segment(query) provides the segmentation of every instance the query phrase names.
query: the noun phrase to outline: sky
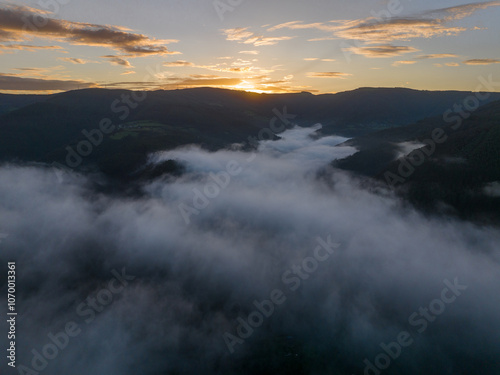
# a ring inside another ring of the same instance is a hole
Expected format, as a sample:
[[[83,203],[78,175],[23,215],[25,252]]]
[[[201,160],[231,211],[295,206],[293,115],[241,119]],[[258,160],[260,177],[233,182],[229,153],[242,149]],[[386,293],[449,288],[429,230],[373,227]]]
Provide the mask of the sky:
[[[424,90],[476,90],[479,77],[498,74],[500,67],[500,51],[498,47],[500,0],[487,2],[387,0],[382,1],[296,0],[121,0],[32,0],[0,2],[0,93],[50,93],[91,87],[118,88],[140,90],[177,89],[208,86],[267,93],[292,92],[332,93],[364,87],[405,87]]]

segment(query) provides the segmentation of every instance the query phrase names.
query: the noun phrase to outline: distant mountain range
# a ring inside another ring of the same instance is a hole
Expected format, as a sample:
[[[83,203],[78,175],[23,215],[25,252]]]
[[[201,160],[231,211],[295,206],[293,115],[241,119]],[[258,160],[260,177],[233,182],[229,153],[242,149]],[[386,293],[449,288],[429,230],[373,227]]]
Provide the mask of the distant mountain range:
[[[279,125],[285,110],[297,125],[306,126],[321,122],[325,134],[337,134],[349,137],[365,135],[379,130],[396,128],[435,116],[441,116],[447,110],[471,95],[471,92],[445,91],[439,92],[421,91],[399,88],[364,88],[336,94],[314,95],[309,93],[287,94],[261,94],[209,88],[145,92],[134,92],[123,90],[90,89],[73,91],[52,95],[0,95],[0,161],[20,160],[50,163],[54,162],[77,169],[97,168],[110,176],[125,178],[146,160],[148,153],[194,143],[210,149],[217,149],[233,143],[247,142],[248,137],[256,137],[261,130],[269,127],[274,117]],[[481,105],[500,99],[500,93],[492,93]],[[417,123],[417,128],[425,126]]]

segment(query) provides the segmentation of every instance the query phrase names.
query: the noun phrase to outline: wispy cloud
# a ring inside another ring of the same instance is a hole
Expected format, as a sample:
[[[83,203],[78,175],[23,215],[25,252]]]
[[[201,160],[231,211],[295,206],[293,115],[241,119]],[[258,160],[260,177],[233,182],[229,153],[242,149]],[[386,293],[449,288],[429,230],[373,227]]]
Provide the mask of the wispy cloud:
[[[252,32],[248,31],[248,28],[234,28],[232,29],[228,29],[222,30],[226,36],[226,39],[230,41],[240,41],[244,40],[253,36],[255,34]]]
[[[345,48],[344,50],[355,54],[362,55],[369,58],[383,58],[399,56],[403,54],[415,52],[419,51],[415,48],[407,46],[397,46],[386,44],[388,45],[382,45],[359,47],[353,47]]]
[[[274,31],[281,29],[290,29],[294,30],[307,29],[316,29],[326,31],[331,31],[335,30],[335,28],[326,24],[317,22],[315,23],[311,23],[305,24],[301,21],[293,21],[284,23],[268,28],[267,31],[271,32]]]
[[[227,63],[219,63],[211,65],[200,65],[190,62],[182,60],[171,62],[167,62],[163,63],[163,66],[174,68],[193,68],[204,69],[212,71],[229,73],[251,73],[266,74],[270,73],[274,71],[273,69],[267,69],[259,67],[253,65],[253,61],[249,61],[240,59],[236,59],[236,60],[230,63],[230,65]]]
[[[3,53],[16,50],[20,50],[33,52],[39,50],[64,50],[64,48],[60,46],[39,46],[20,44],[0,44],[0,54]]]
[[[257,55],[261,52],[254,50],[250,50],[246,51],[242,51],[238,52],[241,54],[256,55]]]
[[[236,41],[240,43],[247,44],[251,44],[255,46],[267,46],[274,45],[282,41],[293,39],[294,37],[290,36],[272,37],[265,37],[261,35],[256,35],[248,30],[248,28],[234,28],[232,29],[228,29],[222,30],[226,36],[226,40],[232,41]]]
[[[410,40],[416,38],[429,38],[439,36],[456,35],[468,29],[467,28],[447,25],[449,22],[462,19],[471,15],[477,11],[500,5],[500,1],[492,1],[464,5],[453,7],[434,10],[413,16],[409,17],[392,18],[382,21],[373,17],[362,19],[332,21],[328,23],[304,23],[301,21],[296,21],[279,24],[268,29],[268,31],[273,31],[284,28],[293,30],[304,29],[315,29],[333,34],[333,36],[340,38],[363,41],[367,43],[386,43],[398,40]],[[316,38],[309,41],[325,40],[323,38]]]
[[[167,62],[163,63],[163,66],[170,67],[191,67],[196,65],[191,62],[190,62],[182,60],[177,60],[179,61]]]
[[[471,59],[463,62],[464,64],[469,65],[487,65],[500,63],[500,60],[498,59]]]
[[[416,63],[418,61],[412,60],[403,60],[401,61],[397,61],[392,64],[393,66],[398,67],[396,66],[407,65],[411,65]]]
[[[308,74],[307,72],[307,77],[312,78],[339,78],[343,79],[349,76],[353,75],[348,73],[334,72],[309,72]]]
[[[305,58],[302,60],[307,61],[313,61],[330,62],[334,62],[337,60],[333,59],[323,59],[311,57],[307,58]]]
[[[178,87],[190,87],[197,86],[201,87],[206,86],[212,86],[231,87],[240,84],[242,80],[239,78],[231,78],[214,75],[194,74],[187,77],[173,77],[168,79],[166,84],[163,84],[161,87],[165,89],[169,88]]]
[[[334,37],[321,37],[317,38],[313,38],[306,40],[310,42],[327,41],[333,40],[337,40],[340,38]]]
[[[104,58],[108,59],[108,60],[111,64],[121,66],[128,67],[132,67],[132,66],[129,61],[125,60],[124,58],[120,56],[110,55],[101,56]]]
[[[483,10],[495,6],[500,6],[500,1],[485,1],[487,2],[470,3],[452,7],[443,8],[426,12],[425,15],[432,16],[436,15],[439,16],[444,14],[445,16],[442,20],[447,21],[459,20],[469,16],[479,10]]]
[[[420,60],[427,59],[435,59],[454,58],[459,58],[459,56],[455,54],[443,53],[439,54],[430,54],[418,56],[417,55],[416,59],[422,59]]]
[[[400,40],[408,41],[417,38],[429,38],[438,36],[453,35],[457,35],[466,30],[466,28],[453,26],[449,27],[444,25],[440,20],[434,19],[392,19],[381,22],[371,19],[357,21],[354,26],[349,22],[340,26],[336,34],[339,37],[346,39],[360,40],[369,43],[385,43]]]
[[[59,58],[59,60],[72,63],[75,64],[86,64],[90,62],[91,61],[83,59],[77,58]]]

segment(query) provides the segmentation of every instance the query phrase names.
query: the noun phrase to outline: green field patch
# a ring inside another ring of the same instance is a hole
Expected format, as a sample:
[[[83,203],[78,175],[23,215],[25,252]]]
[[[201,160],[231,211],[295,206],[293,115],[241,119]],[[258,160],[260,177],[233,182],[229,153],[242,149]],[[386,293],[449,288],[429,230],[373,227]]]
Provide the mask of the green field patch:
[[[120,132],[113,134],[115,135],[110,136],[110,139],[115,140],[121,140],[127,137],[128,136],[136,136],[138,135],[134,132],[130,131],[120,131]]]

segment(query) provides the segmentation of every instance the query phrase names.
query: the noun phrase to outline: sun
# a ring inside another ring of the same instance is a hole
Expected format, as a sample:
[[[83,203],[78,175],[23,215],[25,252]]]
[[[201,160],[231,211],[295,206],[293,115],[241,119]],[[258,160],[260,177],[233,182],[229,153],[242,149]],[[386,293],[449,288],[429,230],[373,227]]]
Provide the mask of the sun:
[[[238,85],[232,86],[233,89],[238,90],[250,92],[259,93],[270,93],[271,91],[264,90],[256,88],[254,84],[245,80],[242,80]]]

